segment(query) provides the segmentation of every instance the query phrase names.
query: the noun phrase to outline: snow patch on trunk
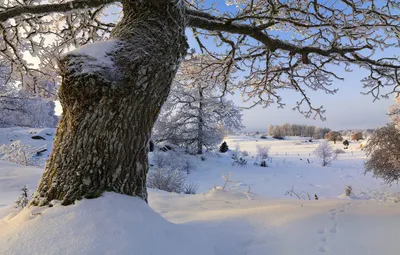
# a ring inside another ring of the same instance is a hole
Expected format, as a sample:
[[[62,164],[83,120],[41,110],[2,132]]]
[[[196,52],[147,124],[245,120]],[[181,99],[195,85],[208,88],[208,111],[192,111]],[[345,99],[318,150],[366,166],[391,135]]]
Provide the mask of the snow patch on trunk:
[[[114,63],[113,54],[118,48],[122,41],[116,40],[108,40],[110,41],[97,42],[83,46],[67,53],[65,56],[69,59],[69,63],[68,68],[74,68],[74,76],[85,74],[93,74],[95,73],[100,74],[105,71],[109,72],[114,70]]]

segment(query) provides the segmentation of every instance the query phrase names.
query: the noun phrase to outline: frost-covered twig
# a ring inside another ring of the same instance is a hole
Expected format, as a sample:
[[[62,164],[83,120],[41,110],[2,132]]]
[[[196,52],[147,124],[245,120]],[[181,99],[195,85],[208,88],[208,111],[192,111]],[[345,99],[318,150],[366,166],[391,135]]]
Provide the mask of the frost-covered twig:
[[[295,192],[294,190],[294,186],[291,186],[293,187],[284,194],[286,195],[293,196],[293,195],[297,197],[300,200],[306,200],[306,198],[309,200],[311,200],[311,198],[310,194],[304,191],[299,192]]]
[[[229,179],[231,176],[231,171],[230,173],[229,171],[228,176],[226,176],[222,175],[222,177],[225,181],[224,186],[223,184],[222,190],[225,190],[227,183],[230,182]]]
[[[39,155],[38,153],[46,150],[46,145],[39,147],[31,146],[23,144],[21,140],[18,140],[9,145],[4,145],[0,146],[0,160],[3,160],[18,164],[38,166],[39,165],[38,158],[34,158]]]

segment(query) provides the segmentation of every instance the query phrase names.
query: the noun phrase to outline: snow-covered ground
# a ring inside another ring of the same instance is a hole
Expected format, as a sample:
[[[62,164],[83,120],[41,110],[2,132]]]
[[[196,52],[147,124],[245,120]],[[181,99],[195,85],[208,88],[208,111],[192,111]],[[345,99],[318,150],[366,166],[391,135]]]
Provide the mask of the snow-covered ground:
[[[0,161],[0,218],[6,217],[0,221],[0,254],[199,254],[246,254],[299,255],[328,254],[397,255],[400,237],[400,187],[396,184],[391,187],[363,172],[364,154],[357,143],[352,143],[349,150],[328,167],[321,167],[318,160],[311,153],[321,141],[307,142],[300,138],[292,137],[282,141],[269,139],[265,140],[244,136],[233,136],[226,139],[231,150],[238,146],[249,153],[247,167],[232,166],[231,152],[220,155],[206,155],[205,162],[195,155],[190,157],[196,168],[188,177],[188,182],[196,183],[199,187],[197,195],[184,195],[149,189],[149,207],[139,199],[108,192],[98,199],[78,201],[75,205],[64,207],[57,204],[51,208],[27,208],[18,214],[18,210],[12,207],[23,186],[27,185],[30,192],[34,191],[43,169]],[[0,129],[0,144],[9,144],[18,139],[35,146],[51,145],[53,130],[46,130],[47,140],[31,140],[31,129]],[[271,146],[270,154],[272,158],[267,168],[254,165],[257,144]],[[320,200],[302,200],[284,194],[293,187],[294,191],[308,193],[313,198],[316,193]],[[224,191],[213,186],[223,186],[224,181],[220,176],[230,173],[231,182]],[[354,194],[351,199],[343,195],[346,184],[353,187]],[[336,148],[343,147],[337,143]]]

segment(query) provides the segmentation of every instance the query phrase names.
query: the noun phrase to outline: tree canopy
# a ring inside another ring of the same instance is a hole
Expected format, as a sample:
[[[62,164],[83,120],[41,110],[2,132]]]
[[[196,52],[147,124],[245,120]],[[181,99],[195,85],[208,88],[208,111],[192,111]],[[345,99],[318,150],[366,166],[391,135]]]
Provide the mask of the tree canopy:
[[[215,59],[222,71],[219,75],[226,78],[234,67],[244,72],[235,88],[240,89],[245,99],[256,105],[268,106],[273,103],[284,106],[280,92],[283,88],[298,91],[300,98],[293,108],[308,117],[323,117],[324,110],[322,106],[314,106],[306,93],[310,90],[319,90],[332,95],[337,91],[329,86],[337,79],[343,79],[336,70],[342,69],[349,72],[353,68],[361,68],[367,71],[366,75],[360,79],[366,94],[371,94],[376,98],[399,92],[399,58],[384,49],[399,46],[400,18],[400,3],[396,0],[373,1],[357,0],[324,1],[282,0],[226,0],[227,7],[222,9],[208,1],[196,0],[149,0],[144,3],[138,0],[138,4],[154,5],[161,1],[167,1],[175,5],[181,5],[186,15],[187,27],[191,29],[201,51]],[[53,95],[59,83],[59,77],[57,71],[58,61],[67,50],[99,40],[107,40],[123,12],[125,1],[103,0],[45,0],[4,0],[0,5],[0,85],[18,82],[23,86],[34,92],[48,96]],[[27,59],[28,53],[40,60],[33,66]],[[212,39],[216,43],[217,49],[207,46],[206,40]]]

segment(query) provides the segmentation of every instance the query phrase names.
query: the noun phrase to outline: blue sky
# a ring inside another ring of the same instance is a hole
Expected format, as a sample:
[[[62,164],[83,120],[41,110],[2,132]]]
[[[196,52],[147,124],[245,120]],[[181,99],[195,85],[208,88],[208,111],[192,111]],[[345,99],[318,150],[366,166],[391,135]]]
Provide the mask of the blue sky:
[[[387,108],[394,103],[394,95],[388,99],[381,99],[373,102],[373,97],[369,95],[362,95],[363,90],[361,80],[367,72],[355,66],[350,74],[342,69],[338,69],[337,74],[346,79],[343,81],[335,80],[332,87],[340,89],[336,95],[328,95],[323,92],[314,92],[308,93],[315,106],[323,105],[326,110],[325,116],[328,120],[324,121],[311,119],[307,119],[302,115],[292,109],[300,98],[297,94],[291,91],[282,92],[283,100],[286,105],[286,109],[278,109],[276,104],[267,108],[257,107],[243,111],[243,120],[246,127],[245,131],[259,131],[266,130],[269,125],[279,125],[285,123],[292,123],[325,126],[334,129],[361,129],[374,128],[385,125],[388,121],[387,112]],[[237,105],[244,106],[250,106],[242,102],[240,92],[236,92],[231,98]],[[235,7],[226,7],[225,1],[217,1],[217,8],[222,11]],[[189,44],[196,49],[197,45],[190,33],[188,33]],[[400,50],[396,49],[391,49],[391,54],[399,56]],[[289,39],[290,35],[286,34],[282,34],[282,39]],[[211,47],[215,47],[211,39],[206,44]],[[214,1],[207,0],[207,4]]]

